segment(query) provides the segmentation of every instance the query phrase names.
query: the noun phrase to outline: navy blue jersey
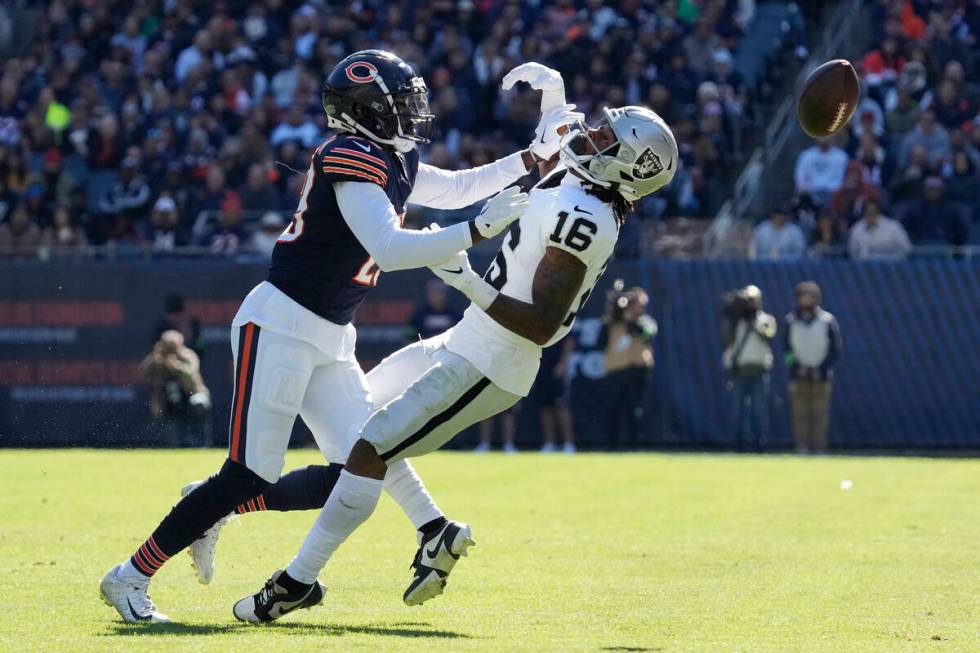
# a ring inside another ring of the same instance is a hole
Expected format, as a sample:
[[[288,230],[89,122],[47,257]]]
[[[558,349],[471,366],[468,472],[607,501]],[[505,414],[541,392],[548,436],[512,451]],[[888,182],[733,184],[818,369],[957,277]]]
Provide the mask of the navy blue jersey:
[[[313,154],[296,213],[274,248],[268,281],[305,308],[334,323],[342,325],[350,322],[357,308],[378,279],[381,271],[350,229],[339,209],[333,187],[334,182],[347,181],[373,183],[383,188],[399,216],[404,215],[405,205],[414,184],[418,167],[418,153],[414,150],[406,154],[388,152],[368,139],[351,135],[340,135],[321,144]]]

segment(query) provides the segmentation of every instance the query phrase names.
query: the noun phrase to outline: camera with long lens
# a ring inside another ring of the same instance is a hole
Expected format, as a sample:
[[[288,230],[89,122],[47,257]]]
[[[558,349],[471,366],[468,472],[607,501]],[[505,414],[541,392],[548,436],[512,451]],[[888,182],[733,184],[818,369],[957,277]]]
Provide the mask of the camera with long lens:
[[[750,285],[724,294],[722,300],[724,315],[730,319],[735,321],[744,319],[749,320],[755,317],[759,309],[756,299],[757,291],[755,287]]]

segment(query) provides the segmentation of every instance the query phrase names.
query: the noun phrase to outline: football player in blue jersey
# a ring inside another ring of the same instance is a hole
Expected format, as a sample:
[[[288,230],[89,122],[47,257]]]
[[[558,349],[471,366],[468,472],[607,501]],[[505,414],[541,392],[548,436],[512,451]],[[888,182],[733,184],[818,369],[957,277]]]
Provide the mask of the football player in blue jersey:
[[[151,579],[168,559],[197,541],[195,559],[200,580],[209,581],[217,529],[230,513],[243,506],[271,509],[320,508],[373,406],[382,406],[403,392],[414,376],[411,372],[368,380],[356,360],[352,316],[382,272],[430,266],[505,230],[527,207],[527,195],[509,185],[558,152],[558,128],[581,119],[571,105],[552,103],[542,117],[533,146],[490,164],[463,171],[445,171],[420,163],[416,145],[427,141],[434,116],[429,111],[425,82],[409,65],[391,53],[371,49],[348,56],[331,71],[321,95],[330,126],[339,133],[314,150],[294,216],[275,246],[268,278],[248,294],[234,319],[231,342],[236,367],[228,456],[219,471],[204,482],[187,487],[184,496],[130,558],[109,570],[101,582],[101,596],[128,622],[168,622],[147,594]],[[407,460],[391,465],[383,485],[423,535],[452,527],[461,534],[459,549],[471,544],[468,525],[447,521]],[[295,417],[302,416],[331,466],[279,478]],[[461,208],[494,194],[475,219],[442,229],[412,230],[401,227],[406,203],[445,209]],[[534,63],[511,72],[555,98],[554,72]],[[323,588],[316,583],[288,608],[310,607],[322,601]]]

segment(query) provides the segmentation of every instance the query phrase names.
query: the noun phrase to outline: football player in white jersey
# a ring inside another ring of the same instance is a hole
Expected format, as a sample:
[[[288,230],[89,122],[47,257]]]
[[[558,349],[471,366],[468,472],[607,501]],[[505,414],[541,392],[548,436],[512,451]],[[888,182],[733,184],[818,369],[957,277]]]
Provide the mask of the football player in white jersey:
[[[657,114],[643,107],[604,109],[604,119],[595,127],[580,125],[561,139],[559,166],[531,191],[528,208],[515,224],[484,279],[474,272],[464,251],[432,269],[437,276],[466,295],[472,302],[461,322],[444,334],[400,350],[382,362],[376,372],[399,377],[411,372],[415,380],[400,394],[374,413],[366,422],[338,480],[297,556],[284,571],[276,571],[260,591],[237,602],[232,610],[238,619],[251,622],[272,621],[292,609],[292,595],[282,585],[313,587],[328,558],[375,509],[389,464],[436,450],[464,428],[510,407],[528,393],[537,372],[542,348],[564,337],[606,266],[632,202],[663,187],[671,180],[678,164],[678,149],[672,132]],[[412,582],[405,594],[406,603],[417,604],[442,592],[449,572],[470,541],[469,530],[451,522],[421,541]]]

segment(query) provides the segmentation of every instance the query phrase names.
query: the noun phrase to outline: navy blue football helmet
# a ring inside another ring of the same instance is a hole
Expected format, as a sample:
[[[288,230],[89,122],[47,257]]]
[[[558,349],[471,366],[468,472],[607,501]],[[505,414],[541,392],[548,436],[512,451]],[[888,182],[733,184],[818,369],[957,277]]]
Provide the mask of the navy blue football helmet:
[[[322,102],[331,128],[361,134],[374,141],[403,152],[411,150],[417,143],[428,143],[434,115],[430,112],[425,81],[407,63],[392,53],[380,50],[363,50],[350,55],[336,65],[326,79],[322,94]]]

